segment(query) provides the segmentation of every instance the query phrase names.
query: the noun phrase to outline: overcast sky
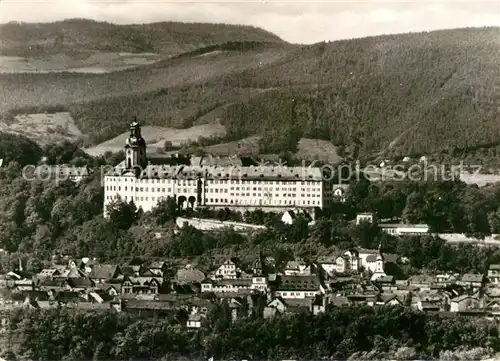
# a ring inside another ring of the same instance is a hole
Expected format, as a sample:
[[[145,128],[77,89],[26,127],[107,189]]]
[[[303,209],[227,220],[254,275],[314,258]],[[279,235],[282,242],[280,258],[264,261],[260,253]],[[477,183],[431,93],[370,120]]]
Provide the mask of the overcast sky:
[[[480,0],[458,1],[449,0],[433,1],[420,0],[414,1],[357,1],[353,0],[335,1],[279,1],[275,0],[215,1],[202,0],[196,1],[174,0],[170,1],[148,0],[137,1],[127,0],[104,1],[100,0],[0,0],[0,22],[16,21],[39,22],[57,21],[67,18],[88,18],[122,24],[164,21],[169,20],[191,22],[219,22],[259,26],[276,34],[288,41],[298,43],[312,43],[325,40],[333,40],[392,33],[410,32],[462,27],[500,26],[500,0]]]

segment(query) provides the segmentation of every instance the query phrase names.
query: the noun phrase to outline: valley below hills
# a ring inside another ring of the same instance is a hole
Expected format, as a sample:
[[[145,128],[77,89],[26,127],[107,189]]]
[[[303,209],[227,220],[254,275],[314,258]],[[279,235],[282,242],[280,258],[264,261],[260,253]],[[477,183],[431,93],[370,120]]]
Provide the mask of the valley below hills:
[[[329,153],[325,159],[395,157],[433,155],[439,160],[464,159],[472,163],[487,160],[500,163],[496,154],[500,149],[500,113],[499,28],[472,28],[374,37],[305,45],[289,44],[262,29],[230,25],[165,23],[121,26],[84,20],[69,20],[50,24],[5,24],[0,26],[2,37],[1,56],[22,58],[26,69],[32,63],[45,72],[13,71],[0,74],[0,111],[3,125],[1,131],[11,131],[20,118],[32,114],[69,114],[85,147],[103,147],[124,132],[135,117],[144,126],[161,127],[164,131],[155,141],[178,139],[181,132],[184,143],[204,137],[204,150],[222,154],[231,152],[235,143],[251,140],[252,152],[261,154],[298,153],[307,158],[317,159],[319,154]],[[101,72],[75,72],[70,69],[90,67],[105,69]],[[304,152],[304,144],[320,144],[318,152]],[[203,129],[202,134],[188,129]]]

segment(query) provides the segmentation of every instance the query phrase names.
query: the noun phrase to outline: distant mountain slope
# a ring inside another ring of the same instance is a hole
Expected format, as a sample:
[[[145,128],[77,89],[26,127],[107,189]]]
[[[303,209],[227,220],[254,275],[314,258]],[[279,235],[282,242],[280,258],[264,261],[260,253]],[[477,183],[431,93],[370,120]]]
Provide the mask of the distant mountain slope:
[[[229,41],[250,41],[283,42],[280,38],[273,34],[259,28],[247,26],[216,24],[166,22],[148,24],[128,25],[119,25],[82,19],[72,19],[51,23],[16,23],[0,24],[0,55],[28,56],[50,54],[70,51],[79,52],[92,51],[115,52],[152,52],[167,55],[177,54],[213,44],[221,43]]]
[[[416,34],[386,36],[318,44],[297,49],[281,60],[262,69],[250,70],[224,77],[223,84],[230,87],[248,86],[275,89],[250,100],[230,107],[223,122],[236,138],[252,135],[259,130],[269,135],[269,139],[276,139],[277,135],[288,134],[297,128],[308,137],[330,139],[337,145],[349,145],[359,141],[360,150],[365,153],[386,149],[393,141],[391,152],[426,153],[454,147],[474,147],[490,144],[500,144],[500,35],[498,27],[481,29],[462,29]]]
[[[232,42],[230,47],[225,44],[209,47],[209,52],[198,51],[185,55],[128,70],[106,74],[84,74],[62,73],[32,74],[0,74],[0,112],[4,112],[10,109],[43,105],[64,105],[105,99],[102,104],[105,108],[107,102],[114,102],[111,97],[137,95],[140,100],[142,94],[167,89],[183,88],[192,86],[196,87],[220,76],[242,71],[249,68],[257,68],[276,61],[287,55],[289,46],[285,44],[276,44],[242,43]],[[135,106],[129,109],[129,115],[139,111]],[[109,106],[109,117],[118,110]],[[197,103],[188,106],[205,106],[199,103],[202,99],[196,98]],[[132,99],[128,99],[127,102],[134,102],[136,106],[146,110]],[[169,91],[163,91],[162,94],[169,94]],[[145,112],[143,118],[149,118]],[[182,99],[180,101],[185,102],[190,100]],[[220,89],[219,84],[215,86]]]
[[[0,76],[0,110],[31,106],[61,105],[64,110],[70,110],[80,128],[95,144],[120,134],[133,116],[150,125],[187,127],[207,121],[204,115],[216,111],[217,119],[209,118],[224,125],[228,132],[227,141],[258,135],[262,136],[263,152],[274,153],[284,150],[296,150],[298,140],[303,137],[328,140],[355,155],[359,153],[366,156],[382,153],[389,155],[426,154],[439,151],[455,152],[459,149],[473,149],[481,147],[496,147],[500,142],[500,70],[498,62],[500,51],[499,28],[477,29],[462,29],[413,34],[383,36],[303,46],[282,43],[234,42],[198,50],[159,63],[121,72],[103,75],[59,74]]]

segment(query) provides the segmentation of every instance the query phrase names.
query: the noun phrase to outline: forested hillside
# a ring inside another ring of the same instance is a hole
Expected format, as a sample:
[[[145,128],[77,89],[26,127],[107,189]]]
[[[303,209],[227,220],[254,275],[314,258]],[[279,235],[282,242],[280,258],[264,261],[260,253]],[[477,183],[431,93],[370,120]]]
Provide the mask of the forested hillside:
[[[25,56],[44,55],[70,51],[80,53],[91,51],[130,52],[152,52],[167,55],[174,55],[212,44],[222,43],[228,41],[264,41],[283,42],[275,35],[256,27],[219,24],[164,22],[147,24],[119,25],[84,19],[71,19],[50,23],[20,23],[14,22],[0,25],[0,32],[2,40],[0,47],[0,54],[4,55]]]
[[[301,137],[326,139],[339,146],[344,146],[354,155],[371,156],[382,153],[386,156],[416,155],[443,152],[461,157],[478,150],[490,157],[497,157],[489,149],[497,149],[500,142],[500,72],[497,61],[500,53],[498,28],[448,30],[425,33],[382,36],[302,46],[274,42],[269,37],[263,42],[230,42],[202,49],[155,64],[105,75],[47,74],[0,75],[0,108],[4,114],[26,112],[35,107],[58,106],[70,111],[91,143],[96,144],[119,134],[134,115],[144,124],[184,127],[207,121],[203,116],[208,112],[218,110],[218,120],[227,127],[229,141],[255,135],[264,136],[263,144],[271,144],[269,152],[292,150]]]
[[[245,71],[241,74],[226,77],[223,81],[224,85],[275,88],[264,95],[233,107],[226,120],[235,132],[254,133],[259,128],[287,133],[298,128],[312,136],[330,139],[338,146],[360,141],[361,151],[370,152],[390,147],[408,153],[426,153],[453,147],[470,147],[500,143],[500,74],[497,60],[500,53],[498,28],[485,29],[465,29],[417,34],[377,37],[314,45],[291,52],[287,58],[263,69]],[[278,121],[280,125],[279,129],[272,126]]]

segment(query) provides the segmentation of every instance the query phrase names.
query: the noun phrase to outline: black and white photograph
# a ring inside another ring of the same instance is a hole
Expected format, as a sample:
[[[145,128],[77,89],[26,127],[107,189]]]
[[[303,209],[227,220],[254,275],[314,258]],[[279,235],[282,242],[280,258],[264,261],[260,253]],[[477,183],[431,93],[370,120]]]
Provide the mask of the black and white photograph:
[[[239,0],[0,0],[0,361],[500,361],[500,0]]]

